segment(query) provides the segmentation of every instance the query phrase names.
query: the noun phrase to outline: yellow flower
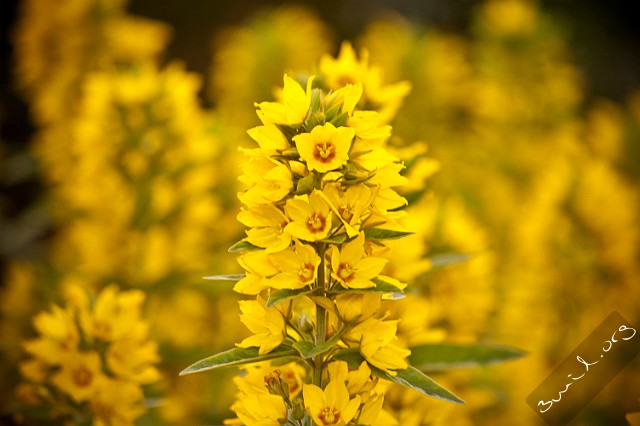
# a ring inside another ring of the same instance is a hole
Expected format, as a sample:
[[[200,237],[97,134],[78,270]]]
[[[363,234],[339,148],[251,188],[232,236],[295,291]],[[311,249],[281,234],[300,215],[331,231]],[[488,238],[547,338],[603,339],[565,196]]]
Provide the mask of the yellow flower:
[[[257,394],[239,395],[237,400],[231,407],[243,424],[250,426],[281,426],[279,419],[287,418],[287,410],[283,398],[277,395],[262,393]]]
[[[291,240],[291,236],[287,233],[283,231],[289,221],[283,212],[277,207],[272,204],[251,207],[248,210],[244,209],[238,214],[238,220],[245,225],[251,228],[247,232],[247,236],[246,240],[253,245],[266,249],[266,252],[279,252],[290,246]]]
[[[348,331],[343,339],[359,347],[360,352],[367,361],[372,365],[393,374],[395,369],[407,369],[408,365],[405,359],[410,354],[409,350],[398,347],[394,343],[397,339],[396,334],[398,321],[385,321],[374,318],[370,318]]]
[[[344,165],[349,159],[349,150],[355,134],[354,129],[347,127],[336,127],[330,123],[326,123],[322,125],[315,126],[310,133],[304,133],[294,136],[293,139],[298,149],[301,159],[305,161],[309,170],[315,170],[322,173],[338,169]]]
[[[364,184],[360,184],[348,186],[345,190],[341,190],[338,184],[327,184],[321,193],[328,202],[335,214],[339,217],[343,224],[349,237],[354,237],[358,235],[362,223],[370,214],[369,210],[375,194]]]
[[[40,313],[34,318],[33,322],[36,329],[41,335],[41,337],[25,342],[24,347],[27,352],[49,364],[59,364],[64,356],[71,351],[77,349],[79,342],[79,335],[73,311],[69,309],[63,309],[54,305],[51,313],[47,312]]]
[[[381,295],[369,293],[364,295],[352,294],[346,294],[338,295],[335,300],[336,304],[341,320],[346,323],[356,322],[362,322],[375,314],[381,306]]]
[[[390,85],[384,85],[381,67],[369,66],[369,55],[367,50],[362,51],[361,59],[359,61],[351,43],[344,41],[341,46],[339,54],[335,59],[329,55],[325,55],[320,59],[319,70],[328,87],[333,90],[340,88],[349,83],[362,82],[364,89],[363,103],[373,104],[380,112],[384,121],[389,122],[395,114],[403,100],[411,89],[411,85],[405,81]]]
[[[239,301],[240,308],[242,312],[241,321],[254,335],[244,339],[241,343],[236,344],[240,348],[259,347],[259,354],[263,354],[268,353],[283,342],[285,335],[285,322],[281,313],[274,307],[268,308],[259,300],[251,300],[247,301]]]
[[[268,251],[252,251],[240,256],[237,260],[238,262],[246,272],[246,276],[235,284],[234,291],[243,294],[248,294],[255,295],[268,287],[268,282],[264,279],[280,272],[269,262]]]
[[[360,233],[357,238],[352,241],[347,243],[339,250],[335,247],[332,249],[331,258],[332,277],[340,283],[344,288],[363,288],[374,287],[375,283],[371,280],[380,274],[388,261],[388,259],[370,256],[365,256],[364,244],[365,240],[364,233]]]
[[[92,308],[84,307],[80,312],[80,322],[87,335],[103,341],[112,341],[125,338],[145,338],[148,326],[140,321],[142,304],[146,295],[141,290],[131,290],[119,292],[115,285],[110,285],[99,293]]]
[[[148,384],[159,380],[160,375],[157,369],[152,365],[159,362],[160,358],[157,352],[157,344],[154,342],[129,339],[113,342],[109,347],[106,354],[106,361],[109,368],[115,375],[126,380],[141,384]]]
[[[310,384],[303,385],[303,394],[306,411],[317,425],[326,426],[346,426],[354,417],[360,405],[360,396],[356,395],[353,399],[349,399],[349,393],[344,382],[340,380],[331,380],[324,391],[317,386]]]
[[[312,284],[315,280],[320,258],[313,247],[296,241],[295,244],[295,251],[293,248],[279,253],[272,254],[268,257],[271,262],[280,272],[274,276],[269,281],[269,286],[274,288],[283,289],[299,289]]]
[[[243,204],[250,206],[272,203],[280,200],[290,193],[293,187],[291,172],[285,165],[260,154],[250,154],[252,157],[241,165],[243,174],[239,177],[239,181],[249,186],[246,191],[240,193],[238,197]]]
[[[133,383],[108,379],[102,382],[98,389],[91,399],[90,404],[95,416],[93,420],[92,426],[133,426],[135,419],[144,413],[145,409],[141,403],[144,397],[141,388]]]
[[[285,208],[285,211],[292,221],[285,227],[285,231],[299,239],[311,242],[321,240],[327,237],[331,229],[331,214],[330,207],[316,191],[307,196],[302,196],[287,200]]]
[[[289,148],[289,144],[286,138],[276,125],[270,124],[258,126],[248,130],[247,132],[251,138],[255,140],[263,151],[281,151]]]
[[[360,394],[362,403],[366,402],[370,393],[377,384],[377,379],[372,381],[371,370],[365,360],[360,365],[357,370],[348,371],[347,363],[343,361],[334,361],[327,366],[330,380],[335,381],[344,382],[346,385],[350,395]],[[365,424],[359,421],[359,424]]]
[[[284,79],[284,86],[282,92],[282,103],[278,102],[263,102],[255,104],[258,109],[257,113],[259,117],[264,124],[300,125],[306,117],[310,106],[312,86],[314,76],[308,77],[306,91],[292,78],[285,74]]]
[[[61,390],[67,394],[76,402],[82,402],[90,399],[96,391],[101,381],[105,379],[105,375],[102,371],[102,362],[97,352],[79,352],[75,351],[62,358],[61,366],[61,370],[52,377],[52,383]]]

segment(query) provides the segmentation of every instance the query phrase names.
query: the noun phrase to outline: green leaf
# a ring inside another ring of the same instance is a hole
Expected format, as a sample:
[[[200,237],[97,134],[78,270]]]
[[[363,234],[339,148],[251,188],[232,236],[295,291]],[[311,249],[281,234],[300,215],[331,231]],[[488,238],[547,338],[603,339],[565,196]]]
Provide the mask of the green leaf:
[[[257,250],[261,249],[261,248],[254,245],[245,240],[242,240],[237,242],[230,247],[229,246],[228,252],[232,253],[235,252],[250,251]]]
[[[486,343],[468,344],[440,343],[442,344],[425,344],[416,346],[411,348],[411,354],[409,357],[410,364],[423,371],[433,371],[457,368],[475,367],[485,365],[502,362],[521,357],[526,354],[521,350],[509,347]]]
[[[366,239],[376,241],[382,240],[397,239],[405,237],[411,235],[415,234],[414,232],[398,231],[391,230],[378,228],[372,228],[366,229],[364,231]]]
[[[296,195],[308,194],[312,192],[315,187],[315,175],[311,174],[298,180],[296,190]]]
[[[214,355],[198,361],[185,369],[179,373],[180,376],[209,370],[219,368],[224,368],[273,359],[293,356],[297,355],[297,351],[288,346],[280,345],[270,352],[262,355],[259,354],[259,349],[255,347],[245,348],[235,348]]]
[[[349,116],[347,112],[345,112],[340,115],[331,121],[334,126],[337,127],[346,126],[348,119]]]
[[[372,371],[374,375],[404,386],[411,388],[428,396],[447,401],[457,403],[464,403],[464,401],[448,390],[438,384],[425,374],[411,365],[407,369],[401,370],[396,370],[396,375],[394,376],[384,371],[372,366]]]
[[[221,281],[239,281],[244,278],[245,278],[245,274],[229,274],[227,275],[222,275],[206,276],[202,278],[206,280]]]
[[[324,243],[335,244],[340,244],[346,241],[347,239],[347,235],[345,234],[339,234],[322,240],[320,241]]]
[[[378,278],[373,278],[372,281],[376,284],[375,287],[364,288],[358,289],[354,288],[350,288],[346,289],[340,286],[336,286],[336,289],[332,290],[329,294],[354,294],[377,293],[392,294],[395,298],[399,299],[404,297],[404,292],[397,287]]]
[[[313,343],[306,341],[298,341],[293,344],[294,349],[296,349],[303,358],[307,359],[312,357],[323,353],[329,350],[336,345],[339,341],[342,335],[346,329],[346,327],[344,327],[328,340],[320,345],[314,346]]]
[[[472,253],[449,253],[443,254],[435,255],[427,259],[430,261],[432,268],[436,268],[454,264],[464,262],[472,257]]]
[[[266,306],[270,307],[280,302],[302,295],[309,294],[315,290],[304,286],[304,288],[292,290],[293,289],[283,289],[272,292],[269,296],[267,302]]]
[[[380,369],[369,364],[373,374],[376,376],[413,389],[426,395],[447,401],[458,403],[463,403],[463,401],[451,392],[439,385],[424,373],[412,366],[404,370],[396,370],[396,375],[394,376]],[[348,348],[340,351],[333,359],[346,361],[350,369],[356,369],[365,359],[360,353],[357,348]]]
[[[340,350],[334,357],[335,360],[341,360],[347,362],[349,368],[353,369],[357,369],[360,365],[365,359],[360,353],[358,348],[346,348]]]

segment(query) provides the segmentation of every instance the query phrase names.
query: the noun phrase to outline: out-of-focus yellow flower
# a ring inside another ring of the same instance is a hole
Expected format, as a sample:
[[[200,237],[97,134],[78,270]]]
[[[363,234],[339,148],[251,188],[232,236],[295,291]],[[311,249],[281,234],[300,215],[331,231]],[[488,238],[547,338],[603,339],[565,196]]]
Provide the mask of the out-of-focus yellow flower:
[[[144,395],[140,387],[132,383],[107,379],[101,383],[99,390],[94,397],[90,400],[91,407],[95,414],[92,424],[94,426],[126,426],[134,424],[136,419],[142,415],[145,411],[142,402]]]
[[[38,406],[52,418],[59,418],[63,421],[74,419],[84,419],[98,425],[132,425],[136,418],[143,414],[146,410],[142,403],[144,396],[140,385],[156,382],[161,378],[155,366],[159,359],[156,343],[147,340],[147,326],[141,320],[140,305],[145,295],[135,290],[119,292],[115,286],[109,286],[93,300],[80,288],[70,286],[67,290],[68,299],[66,309],[54,306],[51,313],[41,313],[33,320],[40,337],[25,343],[25,348],[31,357],[21,363],[20,370],[26,382],[22,389],[34,391],[22,393],[30,403]]]
[[[361,82],[364,89],[364,95],[361,102],[370,109],[379,111],[384,122],[390,122],[405,97],[411,89],[411,85],[405,81],[388,85],[383,84],[382,68],[368,65],[368,52],[364,50],[359,61],[351,44],[346,41],[342,43],[337,59],[325,54],[319,61],[319,70],[327,86],[333,90],[340,88],[349,83]]]
[[[100,384],[106,378],[102,371],[102,362],[97,352],[85,352],[73,351],[64,355],[60,361],[60,371],[52,376],[51,381],[54,385],[72,398],[75,402],[79,403],[90,399],[96,394]]]

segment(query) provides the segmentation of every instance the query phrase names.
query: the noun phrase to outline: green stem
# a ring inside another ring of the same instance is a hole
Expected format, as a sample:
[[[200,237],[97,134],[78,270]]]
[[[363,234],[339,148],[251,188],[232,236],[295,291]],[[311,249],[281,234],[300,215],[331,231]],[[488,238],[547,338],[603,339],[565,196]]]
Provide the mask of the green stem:
[[[320,305],[316,304],[316,346],[325,343],[326,337],[326,309]],[[322,296],[326,296],[325,267],[325,245],[321,244],[319,247],[320,263],[318,270],[317,277],[318,287],[322,285]],[[323,354],[319,354],[314,357],[313,382],[314,385],[321,387],[323,364]]]

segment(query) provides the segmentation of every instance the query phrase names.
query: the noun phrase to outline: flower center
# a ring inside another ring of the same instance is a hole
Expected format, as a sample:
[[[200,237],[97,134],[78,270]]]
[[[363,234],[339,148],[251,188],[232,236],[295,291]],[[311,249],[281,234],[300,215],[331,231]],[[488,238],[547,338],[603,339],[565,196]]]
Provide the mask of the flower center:
[[[349,281],[352,277],[354,273],[354,272],[350,264],[346,263],[341,263],[339,266],[337,273],[338,277],[342,279],[344,282]]]
[[[326,225],[326,218],[321,214],[316,212],[309,217],[306,224],[308,229],[311,233],[318,233],[323,231]]]
[[[353,217],[354,215],[354,209],[351,205],[345,204],[341,206],[338,210],[342,219],[349,223]]]
[[[311,264],[305,264],[300,268],[298,269],[298,273],[299,281],[305,283],[306,283],[313,280],[314,276],[315,269],[313,265]]]
[[[318,161],[324,163],[328,163],[334,158],[336,154],[334,145],[328,142],[323,142],[321,143],[317,143],[314,148],[314,158]]]
[[[333,407],[325,407],[319,412],[318,417],[321,421],[323,425],[328,426],[337,424],[340,420],[340,411]]]
[[[72,371],[72,379],[73,383],[79,387],[86,387],[90,385],[92,381],[93,377],[93,373],[89,369],[84,366],[80,366]]]

